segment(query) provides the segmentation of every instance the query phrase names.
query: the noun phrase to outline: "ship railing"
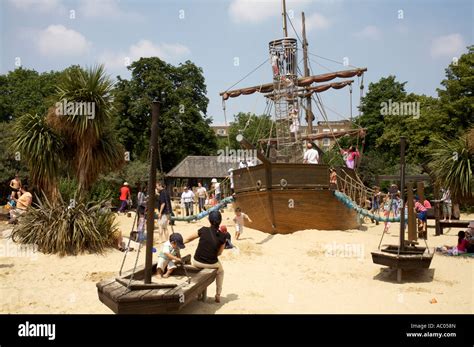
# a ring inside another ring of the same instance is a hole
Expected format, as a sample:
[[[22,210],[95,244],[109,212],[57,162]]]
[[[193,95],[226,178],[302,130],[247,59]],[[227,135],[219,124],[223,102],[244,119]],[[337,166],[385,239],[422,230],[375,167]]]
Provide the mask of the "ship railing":
[[[337,174],[337,179],[336,183],[337,189],[342,192],[346,195],[354,202],[359,206],[364,208],[368,207],[367,201],[372,200],[375,194],[374,190],[365,186],[359,178],[355,179],[343,171],[340,171],[345,174]]]

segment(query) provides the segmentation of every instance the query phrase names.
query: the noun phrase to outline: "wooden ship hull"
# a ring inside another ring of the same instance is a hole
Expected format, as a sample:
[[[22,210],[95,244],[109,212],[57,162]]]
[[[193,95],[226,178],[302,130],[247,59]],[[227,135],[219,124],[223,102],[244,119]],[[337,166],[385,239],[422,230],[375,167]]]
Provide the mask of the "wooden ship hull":
[[[329,183],[329,167],[325,165],[297,164],[287,163],[271,163],[267,162],[253,167],[238,169],[233,172],[235,195],[234,207],[239,207],[252,219],[252,223],[245,223],[248,227],[272,234],[285,234],[307,229],[334,230],[341,230],[354,229],[360,226],[359,218],[354,210],[348,208],[334,196],[333,189]],[[355,179],[355,174],[352,169],[342,168],[336,168],[338,175],[342,177],[348,175]]]

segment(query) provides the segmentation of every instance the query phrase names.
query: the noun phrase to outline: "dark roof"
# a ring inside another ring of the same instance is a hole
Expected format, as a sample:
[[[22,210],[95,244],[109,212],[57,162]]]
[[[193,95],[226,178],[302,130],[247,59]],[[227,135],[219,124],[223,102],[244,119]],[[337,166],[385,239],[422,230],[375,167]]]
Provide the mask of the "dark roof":
[[[166,174],[166,177],[183,178],[223,178],[228,176],[228,169],[238,167],[238,164],[225,162],[222,157],[216,156],[188,156],[183,160],[179,164]]]

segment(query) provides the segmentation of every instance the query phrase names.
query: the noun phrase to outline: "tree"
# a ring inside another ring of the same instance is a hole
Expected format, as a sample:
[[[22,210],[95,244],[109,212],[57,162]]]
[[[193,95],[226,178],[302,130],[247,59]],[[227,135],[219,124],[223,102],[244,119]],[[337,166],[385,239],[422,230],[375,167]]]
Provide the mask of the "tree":
[[[381,78],[378,82],[369,84],[369,88],[367,94],[362,98],[360,108],[363,114],[356,119],[357,124],[362,127],[367,129],[367,133],[365,139],[365,149],[369,151],[377,147],[377,139],[383,135],[385,128],[385,117],[381,113],[381,104],[384,102],[388,103],[391,99],[392,102],[400,102],[406,97],[405,86],[406,82],[401,83],[396,81],[396,76],[389,76],[385,78]]]
[[[49,99],[55,92],[56,85],[60,76],[61,72],[45,72],[40,74],[34,70],[19,68],[0,76],[0,121],[11,121],[21,116],[26,113],[35,114],[45,114],[47,110],[51,105],[51,100]]]
[[[458,138],[453,140],[448,140],[441,138],[437,138],[433,139],[433,149],[430,156],[432,161],[429,165],[431,172],[439,186],[449,188],[454,200],[458,201],[464,198],[472,198],[474,191],[474,177],[473,173],[474,161],[474,128],[473,128]]]
[[[47,116],[35,114],[25,114],[16,121],[13,128],[15,139],[12,145],[13,149],[18,151],[27,161],[32,181],[50,197],[56,202],[58,195],[58,180],[62,170],[73,174],[77,179],[79,193],[88,192],[92,185],[100,174],[120,168],[124,161],[123,149],[116,139],[110,127],[111,117],[111,106],[110,93],[112,85],[101,66],[86,70],[76,67],[65,70],[57,89],[56,100],[62,102],[67,102],[73,108],[58,112],[58,107],[53,107],[48,110]],[[91,114],[82,114],[77,106],[84,103],[90,105]]]
[[[188,61],[175,67],[156,57],[151,58],[143,58],[131,64],[132,77],[130,81],[119,78],[114,95],[116,114],[116,125],[118,129],[118,137],[126,149],[131,153],[132,159],[147,160],[148,154],[149,133],[151,125],[151,101],[158,96],[162,98],[161,112],[159,122],[161,165],[164,171],[168,171],[188,155],[208,155],[215,154],[217,147],[217,138],[210,127],[211,119],[206,116],[208,101],[206,94],[206,87],[201,68]]]
[[[446,89],[437,89],[440,102],[443,110],[448,116],[452,131],[445,135],[454,137],[459,135],[474,123],[474,45],[468,46],[468,52],[462,55],[456,63],[451,63],[446,70],[446,78],[440,84]]]
[[[247,140],[256,147],[258,147],[258,140],[263,138],[276,137],[276,130],[270,115],[260,115],[258,116],[252,113],[243,113],[241,112],[234,116],[234,122],[231,122],[228,131],[229,133],[229,141],[221,142],[224,144],[224,147],[229,145],[230,140],[230,149],[240,149],[241,147],[236,138],[237,134],[242,134]]]

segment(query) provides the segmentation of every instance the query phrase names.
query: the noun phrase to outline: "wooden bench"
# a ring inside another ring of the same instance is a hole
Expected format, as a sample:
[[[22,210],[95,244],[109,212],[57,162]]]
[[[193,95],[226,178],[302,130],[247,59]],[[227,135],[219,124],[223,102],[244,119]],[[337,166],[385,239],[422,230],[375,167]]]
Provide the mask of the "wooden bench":
[[[470,222],[471,221],[461,220],[452,220],[450,221],[439,221],[439,225],[441,234],[443,234],[443,228],[447,228],[445,227],[452,228],[467,228]]]

